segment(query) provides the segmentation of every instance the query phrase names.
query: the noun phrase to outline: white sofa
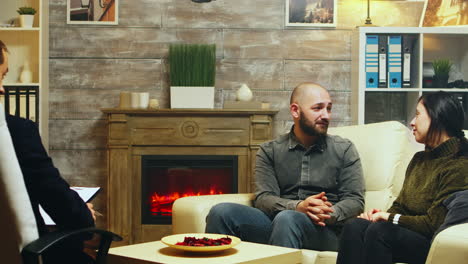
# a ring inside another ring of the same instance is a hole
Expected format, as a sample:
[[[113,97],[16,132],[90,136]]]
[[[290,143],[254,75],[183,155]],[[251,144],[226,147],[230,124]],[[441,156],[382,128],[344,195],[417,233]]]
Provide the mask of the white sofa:
[[[356,145],[360,155],[366,183],[365,204],[365,210],[376,208],[384,210],[389,207],[400,191],[404,178],[406,168],[411,158],[415,152],[423,149],[423,145],[416,143],[408,128],[395,121],[344,127],[329,128],[329,133],[348,138]],[[176,200],[173,207],[173,234],[188,233],[203,233],[205,229],[205,218],[212,206],[222,202],[232,202],[252,206],[253,194],[231,194],[187,197]],[[468,224],[462,224],[445,230],[437,236],[433,243],[426,263],[464,263],[468,258]],[[303,250],[303,264],[313,264],[336,263],[337,252]]]

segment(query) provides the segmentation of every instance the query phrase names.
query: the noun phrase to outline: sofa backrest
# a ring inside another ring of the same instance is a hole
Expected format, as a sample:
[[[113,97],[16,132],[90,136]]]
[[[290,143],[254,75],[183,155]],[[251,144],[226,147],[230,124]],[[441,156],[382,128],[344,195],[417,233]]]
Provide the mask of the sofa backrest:
[[[414,138],[411,134],[409,129],[396,121],[389,121],[378,123],[340,127],[334,127],[329,129],[329,134],[338,135],[344,138],[350,139],[355,145],[360,155],[362,165],[366,184],[365,203],[365,210],[376,208],[384,210],[388,208],[399,193],[404,179],[406,168],[408,164],[415,152],[423,149],[423,145],[415,143]]]

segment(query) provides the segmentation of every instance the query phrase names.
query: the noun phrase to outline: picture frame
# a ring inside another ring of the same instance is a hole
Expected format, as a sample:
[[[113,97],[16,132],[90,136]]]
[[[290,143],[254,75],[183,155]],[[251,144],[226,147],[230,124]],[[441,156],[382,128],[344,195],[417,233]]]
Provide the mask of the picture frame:
[[[424,6],[422,14],[420,21],[420,27],[449,27],[468,26],[468,13],[465,11],[463,11],[463,6],[466,5],[465,0],[426,0]]]
[[[67,24],[84,24],[107,25],[118,25],[118,10],[119,0],[67,0]]]
[[[286,4],[285,17],[285,27],[319,27],[336,28],[337,22],[337,4],[338,0],[285,0]]]

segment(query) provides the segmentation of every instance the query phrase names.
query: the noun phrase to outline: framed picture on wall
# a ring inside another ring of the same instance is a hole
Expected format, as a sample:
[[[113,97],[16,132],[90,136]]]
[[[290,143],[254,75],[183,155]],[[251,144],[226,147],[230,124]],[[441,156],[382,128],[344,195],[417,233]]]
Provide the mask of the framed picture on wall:
[[[288,27],[336,27],[337,13],[337,0],[286,0],[286,10],[285,19],[286,17],[285,25]]]
[[[85,24],[114,25],[118,24],[118,0],[67,0],[67,24]]]
[[[468,26],[468,5],[467,0],[426,0],[425,5],[424,11],[420,22],[420,26],[426,27],[443,26]]]

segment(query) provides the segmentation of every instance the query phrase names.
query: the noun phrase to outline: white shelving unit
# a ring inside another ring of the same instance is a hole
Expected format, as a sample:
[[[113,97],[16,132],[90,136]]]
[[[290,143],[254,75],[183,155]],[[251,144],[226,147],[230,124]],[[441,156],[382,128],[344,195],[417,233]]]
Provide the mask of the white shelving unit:
[[[0,38],[7,46],[9,50],[9,71],[4,81],[4,86],[15,88],[31,88],[38,89],[39,93],[39,116],[34,111],[29,118],[39,122],[39,126],[43,139],[47,146],[48,118],[48,7],[49,1],[43,0],[2,0],[0,11]],[[23,28],[19,27],[19,15],[16,10],[23,6],[30,6],[36,9],[33,26],[32,28]],[[27,83],[20,83],[20,75],[25,64],[28,64],[32,74],[32,81]],[[14,112],[16,107],[13,102],[10,106],[10,113]],[[0,98],[3,103],[5,98]]]
[[[354,31],[352,43],[352,113],[353,123],[361,124],[392,120],[397,120],[407,125],[413,118],[417,100],[423,93],[441,90],[457,94],[457,96],[464,97],[464,106],[467,113],[468,95],[468,88],[451,88],[443,87],[423,88],[423,63],[430,63],[436,59],[450,59],[454,64],[459,76],[466,82],[468,81],[468,28],[454,27],[435,28],[415,27],[360,27]],[[366,88],[366,72],[365,65],[366,35],[410,35],[415,37],[410,69],[411,75],[410,88]]]

